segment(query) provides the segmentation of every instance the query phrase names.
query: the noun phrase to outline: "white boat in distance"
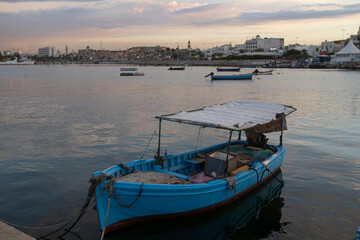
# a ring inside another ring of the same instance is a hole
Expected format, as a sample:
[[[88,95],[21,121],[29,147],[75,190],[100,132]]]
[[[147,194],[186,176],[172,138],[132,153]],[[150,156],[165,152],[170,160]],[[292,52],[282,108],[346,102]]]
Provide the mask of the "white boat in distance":
[[[14,60],[12,60],[4,62],[0,62],[0,65],[31,65],[35,64],[35,61],[27,59],[28,58],[22,58],[19,62],[16,57]]]

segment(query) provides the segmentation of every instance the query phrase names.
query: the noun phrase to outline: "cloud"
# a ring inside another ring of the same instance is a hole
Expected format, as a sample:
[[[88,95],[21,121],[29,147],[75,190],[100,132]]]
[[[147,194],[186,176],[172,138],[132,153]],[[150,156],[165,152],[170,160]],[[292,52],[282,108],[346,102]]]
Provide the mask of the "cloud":
[[[250,3],[241,5],[234,3],[226,3],[200,4],[201,0],[196,3],[186,1],[176,2],[166,2],[154,0],[149,0],[129,2],[111,0],[66,0],[66,4],[61,3],[53,5],[45,3],[37,3],[41,5],[47,5],[47,9],[39,7],[26,10],[21,2],[30,2],[30,0],[5,0],[7,5],[11,2],[19,2],[14,4],[14,8],[21,8],[18,12],[0,10],[0,30],[2,34],[1,49],[12,43],[17,42],[37,39],[37,41],[48,42],[49,38],[53,40],[81,38],[85,41],[107,37],[117,39],[130,39],[135,36],[141,38],[144,42],[151,38],[159,39],[177,35],[178,36],[199,32],[200,28],[203,35],[207,31],[211,33],[215,31],[221,32],[226,27],[252,26],[258,24],[267,24],[279,21],[289,21],[322,18],[338,18],[348,15],[360,14],[360,4],[343,5],[337,4],[307,4],[282,7],[277,1],[275,11],[267,5],[259,3],[257,7]],[[46,0],[36,0],[40,2]]]
[[[254,22],[258,23],[266,21],[272,21],[295,20],[315,19],[320,18],[337,18],[345,15],[360,14],[360,4],[354,4],[352,5],[345,5],[338,9],[330,10],[283,10],[272,12],[257,12],[243,13],[237,17],[237,19],[248,22],[246,23]],[[251,21],[248,20],[251,19]]]
[[[179,10],[172,12],[175,14],[181,14],[194,13],[207,12],[207,11],[216,9],[221,5],[219,4],[207,4],[209,5],[204,5],[193,7],[187,8],[183,8]]]
[[[0,0],[0,4],[2,2],[14,3],[29,2],[57,2],[54,0]],[[105,0],[62,0],[60,1],[67,2],[98,2],[107,1]]]
[[[311,7],[316,9],[301,9],[300,5],[298,6],[297,10],[289,10],[267,11],[258,11],[246,12],[242,13],[235,17],[217,19],[213,20],[205,21],[198,24],[203,26],[206,25],[221,25],[225,24],[242,25],[253,25],[272,22],[281,21],[306,20],[311,19],[334,18],[339,18],[347,15],[360,14],[360,4],[343,5],[335,4],[316,4],[312,5],[301,5],[301,6],[306,8]],[[320,7],[328,7],[330,6],[332,7],[337,6],[337,8],[333,9],[317,9]]]

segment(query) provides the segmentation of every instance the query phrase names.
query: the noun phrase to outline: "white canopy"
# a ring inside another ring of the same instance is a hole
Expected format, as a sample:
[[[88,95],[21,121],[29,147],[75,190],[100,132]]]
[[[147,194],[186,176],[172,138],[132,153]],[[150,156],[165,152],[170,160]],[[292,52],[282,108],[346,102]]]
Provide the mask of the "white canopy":
[[[351,40],[345,47],[335,54],[335,62],[340,63],[356,62],[360,62],[360,50],[356,48],[356,47]]]
[[[341,54],[353,54],[360,53],[360,50],[354,45],[352,41],[349,41],[347,45],[342,49],[338,52],[337,51],[336,55]]]
[[[247,129],[259,125],[265,124],[276,120],[288,115],[296,110],[294,107],[278,104],[255,102],[248,102],[235,101],[227,103],[213,106],[191,111],[184,111],[179,113],[160,116],[156,118],[196,125],[233,130],[238,130]]]

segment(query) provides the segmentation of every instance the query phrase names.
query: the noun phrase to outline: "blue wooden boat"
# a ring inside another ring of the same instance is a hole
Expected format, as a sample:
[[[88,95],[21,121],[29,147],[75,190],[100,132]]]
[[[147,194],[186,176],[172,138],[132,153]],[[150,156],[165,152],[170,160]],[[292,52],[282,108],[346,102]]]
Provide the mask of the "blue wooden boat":
[[[216,68],[218,72],[226,72],[224,71],[231,72],[238,72],[240,71],[240,67],[230,68],[225,68],[219,67],[217,68]]]
[[[253,75],[252,73],[241,74],[233,75],[214,75],[214,74],[212,71],[211,73],[205,76],[206,77],[211,76],[211,80],[251,80]]]
[[[283,130],[287,130],[285,117],[297,109],[290,106],[266,103],[233,101],[228,103],[186,112],[158,116],[159,124],[159,132],[158,149],[153,159],[142,159],[113,166],[101,171],[93,173],[93,182],[97,182],[95,192],[96,206],[100,228],[104,233],[131,226],[146,221],[186,216],[199,214],[222,207],[248,193],[276,175],[284,159],[285,149],[282,145]],[[161,154],[161,124],[164,120],[205,127],[221,129],[229,131],[229,139],[225,142],[177,154]],[[264,133],[280,131],[280,145],[268,145]],[[241,140],[241,131],[246,133],[247,140]],[[189,175],[195,171],[198,173],[193,176]],[[234,133],[239,133],[235,140]]]

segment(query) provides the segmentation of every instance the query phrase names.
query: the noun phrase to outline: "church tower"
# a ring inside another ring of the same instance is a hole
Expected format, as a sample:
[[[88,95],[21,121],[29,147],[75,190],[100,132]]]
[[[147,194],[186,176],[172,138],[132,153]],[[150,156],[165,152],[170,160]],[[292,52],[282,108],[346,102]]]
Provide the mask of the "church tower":
[[[188,50],[191,50],[190,40],[188,40]]]

